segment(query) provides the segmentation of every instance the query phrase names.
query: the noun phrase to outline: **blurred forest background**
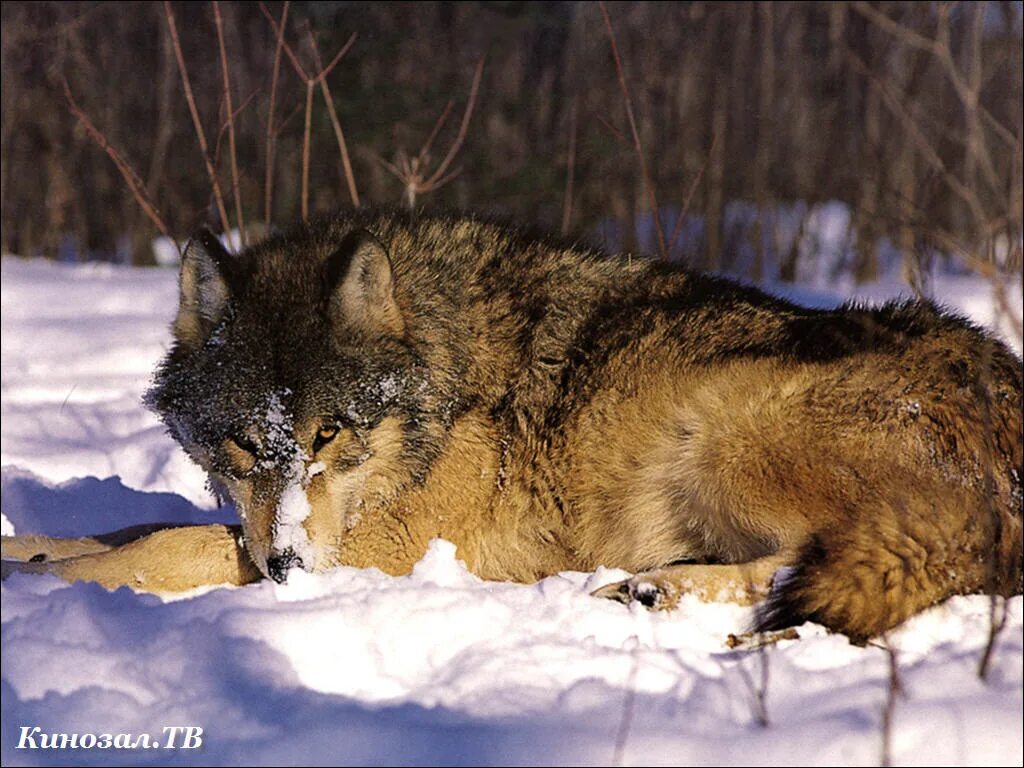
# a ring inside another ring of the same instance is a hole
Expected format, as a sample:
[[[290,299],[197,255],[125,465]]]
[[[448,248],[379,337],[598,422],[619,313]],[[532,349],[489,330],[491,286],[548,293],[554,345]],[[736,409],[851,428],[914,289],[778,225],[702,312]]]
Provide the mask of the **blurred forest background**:
[[[13,254],[152,263],[159,227],[180,239],[201,223],[222,231],[243,222],[250,236],[309,214],[354,203],[468,208],[749,278],[793,280],[814,252],[796,244],[823,204],[838,205],[849,248],[830,269],[869,281],[891,256],[909,273],[940,253],[984,269],[1020,271],[1022,226],[1022,4],[1018,2],[670,2],[373,2],[8,2],[2,8],[2,249]],[[348,44],[347,52],[323,78],[316,78]]]

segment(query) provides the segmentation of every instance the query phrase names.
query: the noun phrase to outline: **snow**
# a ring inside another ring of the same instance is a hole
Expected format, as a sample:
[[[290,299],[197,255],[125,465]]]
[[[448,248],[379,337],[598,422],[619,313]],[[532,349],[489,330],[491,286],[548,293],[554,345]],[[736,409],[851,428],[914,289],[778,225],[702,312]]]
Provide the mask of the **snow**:
[[[303,524],[312,512],[302,481],[294,478],[285,488],[279,500],[273,530],[273,552],[282,553],[290,549],[303,563],[312,564],[315,560],[314,549]],[[304,466],[300,461],[293,471],[304,472]]]
[[[2,586],[0,757],[4,765],[111,764],[610,764],[618,758],[625,764],[876,764],[880,761],[882,713],[888,697],[889,655],[879,646],[858,647],[813,625],[763,651],[729,650],[724,639],[747,625],[749,609],[683,597],[678,611],[663,614],[590,597],[589,591],[627,576],[621,570],[558,574],[532,585],[485,582],[465,570],[452,544],[436,540],[408,577],[394,578],[373,569],[340,568],[324,575],[293,571],[286,583],[211,589],[172,599],[23,574],[12,575]],[[86,535],[144,522],[233,520],[231,508],[217,509],[203,477],[139,402],[154,365],[165,349],[177,295],[173,271],[54,264],[5,258],[2,263],[2,348],[0,452],[4,532]],[[984,683],[975,672],[988,637],[990,601],[966,596],[927,611],[891,634],[904,694],[894,702],[891,749],[894,764],[1021,764],[1024,760],[1024,601],[1013,598]],[[168,726],[201,726],[203,742],[199,749],[17,749],[22,725],[49,733],[161,735]],[[984,280],[966,275],[939,275],[929,283],[940,300],[985,324],[994,322],[992,287]],[[787,292],[821,307],[851,296],[849,286],[833,292],[819,284]],[[766,726],[758,722],[757,690],[767,663]],[[900,286],[893,280],[859,291],[871,299],[893,294]],[[1020,284],[1006,291],[1018,323],[1022,312]],[[297,492],[319,470],[313,465],[292,484]],[[296,501],[287,513],[301,517],[303,498]]]

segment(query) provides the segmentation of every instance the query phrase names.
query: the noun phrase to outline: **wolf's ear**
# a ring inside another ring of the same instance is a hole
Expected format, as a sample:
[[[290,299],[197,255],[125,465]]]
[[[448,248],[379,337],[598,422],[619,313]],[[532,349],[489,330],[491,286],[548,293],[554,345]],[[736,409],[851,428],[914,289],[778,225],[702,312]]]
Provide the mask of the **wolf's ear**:
[[[385,247],[375,236],[364,230],[357,230],[347,236],[325,264],[325,279],[329,294],[329,311],[332,321],[373,333],[383,333],[398,336],[404,332],[404,320],[394,298],[391,262]]]
[[[179,310],[173,327],[174,336],[178,342],[191,347],[199,347],[207,340],[226,310],[229,299],[229,288],[223,272],[232,257],[213,233],[204,228],[195,234],[186,245],[182,257],[180,279]]]

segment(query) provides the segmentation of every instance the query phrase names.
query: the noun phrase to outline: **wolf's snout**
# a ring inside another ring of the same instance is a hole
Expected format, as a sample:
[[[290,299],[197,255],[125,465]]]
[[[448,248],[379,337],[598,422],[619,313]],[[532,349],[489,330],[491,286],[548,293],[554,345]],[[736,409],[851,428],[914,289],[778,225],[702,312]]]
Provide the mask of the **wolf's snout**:
[[[287,577],[288,572],[293,568],[303,568],[303,561],[290,547],[281,552],[268,557],[267,562],[267,567],[268,573],[271,579],[278,583],[284,583]]]

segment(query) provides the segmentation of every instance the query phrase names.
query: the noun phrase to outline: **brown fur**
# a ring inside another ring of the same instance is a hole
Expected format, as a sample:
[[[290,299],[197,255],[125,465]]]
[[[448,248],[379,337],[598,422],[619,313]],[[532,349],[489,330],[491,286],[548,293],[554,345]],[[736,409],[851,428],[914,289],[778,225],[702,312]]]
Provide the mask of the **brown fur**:
[[[744,600],[764,594],[779,564],[791,566],[773,588],[759,624],[769,630],[810,618],[859,638],[875,635],[950,595],[982,591],[1009,594],[1021,591],[1021,365],[1005,347],[969,324],[925,304],[821,312],[800,308],[737,285],[637,259],[613,258],[464,218],[410,219],[371,212],[338,217],[262,245],[235,261],[207,240],[184,260],[176,342],[158,382],[188,371],[211,335],[247,330],[247,305],[273,320],[245,331],[288,365],[289,347],[311,349],[325,332],[343,352],[309,353],[294,365],[314,370],[312,385],[289,382],[287,392],[319,391],[315,372],[357,349],[362,361],[413,360],[425,377],[371,421],[338,422],[317,394],[295,400],[290,434],[303,460],[291,469],[253,470],[261,426],[174,433],[241,509],[245,547],[228,528],[177,529],[106,551],[28,568],[150,589],[185,588],[214,581],[244,583],[267,573],[285,489],[299,482],[312,510],[305,522],[315,571],[345,563],[407,574],[434,536],[450,539],[471,571],[485,578],[528,582],[562,570],[614,566],[641,574],[601,593],[671,607],[681,589]],[[159,382],[152,400],[174,431],[185,398]],[[4,556],[21,559],[35,548],[59,559],[68,549],[4,541]],[[300,335],[310,313],[325,320],[309,325],[310,342]],[[306,477],[314,461],[327,469]]]

